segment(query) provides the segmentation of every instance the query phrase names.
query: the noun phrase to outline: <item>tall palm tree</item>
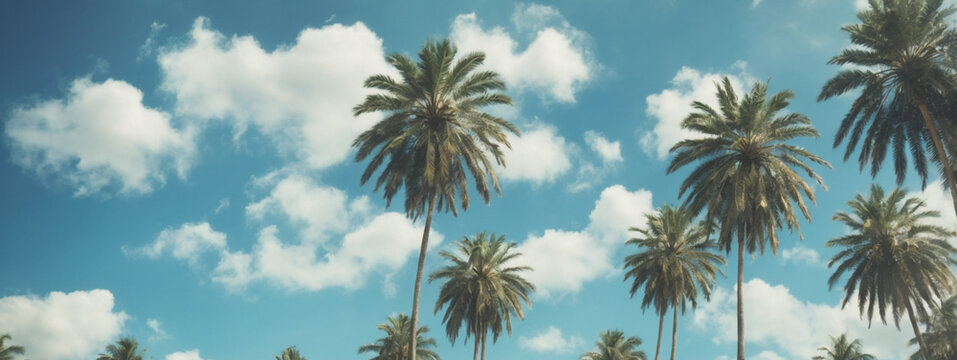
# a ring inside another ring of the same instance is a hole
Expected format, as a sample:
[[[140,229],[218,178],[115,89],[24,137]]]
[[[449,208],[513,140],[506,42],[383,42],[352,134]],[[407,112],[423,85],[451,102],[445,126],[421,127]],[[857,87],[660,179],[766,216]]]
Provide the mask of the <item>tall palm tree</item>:
[[[13,360],[15,355],[22,355],[26,352],[23,346],[4,346],[4,342],[7,340],[12,340],[12,338],[9,334],[5,334],[0,337],[0,360]]]
[[[626,338],[621,330],[608,330],[600,333],[600,337],[596,343],[596,349],[585,353],[578,359],[583,360],[647,360],[645,353],[636,349],[643,343],[638,337],[630,337]]]
[[[426,218],[417,266],[411,321],[414,330],[418,325],[418,307],[421,282],[433,213],[436,208],[458,215],[457,202],[464,209],[468,209],[470,198],[467,190],[469,173],[478,192],[487,204],[490,200],[489,184],[501,196],[501,191],[490,157],[501,166],[505,165],[502,146],[510,147],[505,132],[519,135],[518,129],[507,121],[484,112],[480,109],[487,105],[511,104],[511,99],[500,92],[505,86],[497,73],[489,71],[473,71],[485,61],[482,53],[465,54],[455,61],[457,50],[447,39],[441,42],[428,41],[420,51],[418,64],[403,54],[392,54],[386,59],[401,74],[401,82],[382,74],[370,76],[364,86],[384,92],[367,96],[364,102],[354,107],[354,115],[372,112],[386,112],[386,118],[358,136],[352,144],[358,149],[355,159],[358,163],[372,156],[359,182],[364,185],[381,166],[386,163],[376,182],[376,190],[382,188],[388,206],[400,188],[405,187],[405,212],[413,220],[424,214]],[[416,360],[414,352],[410,360]]]
[[[917,317],[926,318],[928,308],[936,307],[935,300],[957,290],[957,280],[949,266],[957,265],[957,260],[953,257],[957,249],[947,243],[947,237],[954,234],[941,227],[928,224],[927,220],[939,216],[939,212],[924,210],[925,202],[916,197],[908,197],[903,189],[897,188],[887,195],[879,185],[872,185],[868,198],[859,193],[848,204],[852,210],[849,214],[840,210],[833,218],[851,230],[849,234],[827,241],[826,246],[843,248],[829,263],[829,267],[837,265],[834,273],[827,282],[831,288],[846,274],[850,274],[844,286],[843,308],[856,293],[861,316],[865,314],[871,323],[876,308],[882,322],[886,324],[888,309],[897,327],[900,319],[906,311],[921,349],[927,349],[917,322]]]
[[[821,101],[858,89],[862,90],[843,120],[835,138],[835,148],[848,138],[844,159],[848,159],[864,136],[858,160],[862,169],[870,163],[872,176],[879,171],[890,147],[892,151],[898,184],[902,183],[908,170],[908,148],[918,174],[926,185],[928,171],[926,150],[930,151],[930,158],[941,166],[957,211],[957,182],[939,130],[957,126],[957,121],[941,109],[955,92],[955,57],[957,53],[957,30],[951,27],[947,18],[957,10],[953,7],[941,8],[942,0],[871,0],[869,9],[858,13],[861,23],[841,27],[849,34],[853,46],[844,49],[828,63],[854,66],[840,72],[824,85],[817,100]]]
[[[366,353],[372,353],[376,355],[369,360],[406,360],[410,358],[408,350],[412,344],[410,335],[412,327],[410,319],[407,315],[401,313],[395,316],[389,316],[388,321],[376,327],[386,333],[385,337],[378,339],[373,343],[361,346],[358,351],[359,354]],[[439,356],[431,349],[438,345],[433,338],[426,337],[426,333],[430,330],[426,325],[416,329],[416,353],[419,359],[428,360],[440,360]]]
[[[629,239],[626,244],[639,246],[640,252],[626,257],[624,267],[626,271],[624,279],[634,278],[630,292],[633,298],[641,285],[645,288],[642,304],[642,310],[651,304],[659,315],[658,334],[654,360],[659,359],[663,322],[668,308],[672,307],[674,311],[671,359],[675,359],[676,350],[677,322],[679,305],[683,314],[688,301],[695,309],[699,289],[709,301],[712,286],[718,273],[725,275],[718,266],[727,264],[725,259],[711,252],[718,246],[708,239],[708,230],[703,222],[694,223],[694,214],[684,209],[666,205],[654,213],[646,215],[646,229],[633,227],[628,230],[639,232],[643,237]]]
[[[932,359],[952,359],[957,358],[957,296],[953,296],[948,300],[944,301],[940,308],[938,308],[928,321],[928,330],[922,334],[925,342],[927,346],[926,350]],[[909,358],[912,360],[927,360],[917,351]],[[910,345],[916,345],[918,340],[916,337],[910,340]]]
[[[778,229],[785,226],[790,230],[796,229],[800,232],[796,208],[810,221],[810,215],[803,196],[816,203],[814,190],[797,172],[804,172],[823,187],[823,180],[806,162],[811,162],[830,167],[828,162],[801,147],[786,143],[796,138],[820,136],[807,117],[798,113],[779,114],[795,95],[789,90],[782,91],[767,99],[767,83],[755,83],[750,92],[739,100],[728,78],[724,78],[723,85],[717,85],[717,95],[721,112],[697,100],[691,104],[698,111],[691,114],[682,122],[682,127],[706,135],[702,138],[684,140],[673,146],[671,152],[677,152],[666,172],[671,173],[693,162],[701,162],[682,183],[679,196],[689,193],[683,205],[694,214],[706,210],[706,226],[720,225],[718,243],[721,248],[730,253],[736,234],[738,255],[737,288],[737,360],[744,360],[743,263],[745,249],[752,254],[759,249],[763,252],[768,243],[775,254],[778,246]]]
[[[515,266],[509,262],[522,255],[512,250],[517,244],[505,241],[505,235],[499,236],[482,232],[472,238],[466,237],[455,243],[460,254],[443,251],[439,254],[451,263],[429,275],[429,282],[439,279],[445,279],[435,306],[435,314],[447,305],[443,321],[446,326],[446,334],[454,344],[462,325],[466,325],[466,339],[473,336],[474,348],[473,359],[478,359],[481,348],[481,359],[484,360],[488,333],[492,332],[494,344],[504,328],[508,334],[512,334],[511,321],[513,314],[520,319],[524,319],[523,302],[531,308],[530,294],[534,291],[534,286],[519,275],[520,272],[533,270],[526,266]]]
[[[281,351],[280,355],[274,355],[275,360],[307,360],[306,358],[301,356],[300,352],[293,345]]]
[[[874,360],[875,356],[862,352],[862,344],[860,339],[856,339],[849,341],[846,334],[842,334],[838,337],[831,336],[831,347],[823,346],[817,349],[826,353],[824,355],[813,356],[812,360]]]
[[[111,344],[107,346],[104,353],[99,354],[96,360],[143,360],[143,354],[147,352],[147,349],[139,350],[138,347],[138,343],[134,338],[128,337],[118,340],[115,344]]]

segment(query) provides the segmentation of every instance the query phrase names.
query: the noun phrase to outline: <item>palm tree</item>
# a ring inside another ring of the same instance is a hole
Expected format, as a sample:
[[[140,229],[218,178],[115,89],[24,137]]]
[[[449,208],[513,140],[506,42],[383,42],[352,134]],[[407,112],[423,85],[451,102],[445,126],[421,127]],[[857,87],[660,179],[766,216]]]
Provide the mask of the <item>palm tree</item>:
[[[505,241],[505,235],[499,236],[482,232],[472,238],[466,237],[456,243],[461,256],[443,250],[440,255],[448,260],[450,264],[437,270],[428,277],[430,282],[439,279],[445,279],[435,306],[435,314],[447,305],[443,321],[446,326],[446,333],[453,345],[464,322],[466,326],[466,339],[473,335],[474,348],[473,359],[477,359],[481,348],[481,359],[484,360],[488,332],[492,332],[494,344],[504,328],[510,336],[512,332],[511,321],[513,314],[520,319],[524,318],[522,302],[531,307],[530,293],[534,292],[534,286],[519,275],[520,272],[533,270],[526,266],[514,266],[508,262],[522,255],[512,250],[517,244]]]
[[[860,338],[849,342],[845,333],[837,337],[831,337],[832,347],[823,346],[817,349],[826,353],[826,355],[813,356],[812,360],[874,360],[875,356],[862,352],[862,344]]]
[[[395,316],[389,316],[388,321],[377,326],[377,329],[384,331],[386,336],[377,340],[373,343],[361,346],[358,351],[359,354],[366,353],[372,353],[376,355],[369,360],[404,360],[409,359],[409,350],[411,343],[411,322],[408,316],[401,313]],[[417,357],[424,360],[440,360],[439,356],[431,349],[438,345],[434,339],[426,337],[426,333],[430,330],[427,326],[423,326],[416,329],[417,337],[415,344]]]
[[[672,147],[671,152],[677,152],[666,172],[671,173],[693,162],[701,162],[682,183],[678,196],[690,192],[683,205],[694,214],[706,209],[706,224],[710,229],[717,222],[720,226],[718,245],[730,254],[733,243],[733,235],[737,235],[738,262],[737,283],[737,360],[744,360],[743,263],[745,249],[752,254],[759,248],[762,253],[768,243],[775,254],[778,246],[778,229],[784,226],[800,231],[795,206],[810,222],[810,214],[801,193],[816,204],[814,189],[797,173],[801,170],[823,187],[823,181],[805,161],[830,167],[829,163],[801,147],[785,143],[790,140],[801,137],[815,137],[819,135],[806,116],[798,113],[777,114],[787,107],[794,94],[787,89],[766,100],[767,83],[755,83],[750,92],[739,101],[728,78],[724,78],[723,85],[717,85],[717,95],[720,106],[720,112],[703,103],[696,101],[691,105],[698,111],[689,115],[682,123],[682,127],[707,135],[703,138],[683,140]]]
[[[658,334],[655,355],[655,360],[659,359],[662,330],[665,315],[669,307],[673,307],[674,312],[671,359],[675,360],[677,329],[677,318],[679,305],[683,314],[687,302],[696,308],[699,286],[706,299],[710,300],[711,288],[717,273],[724,274],[717,266],[726,264],[725,259],[711,252],[717,245],[708,239],[708,230],[703,222],[694,223],[694,215],[687,210],[666,205],[652,214],[646,215],[646,229],[633,227],[628,230],[639,232],[643,237],[629,239],[626,244],[638,246],[641,252],[626,257],[624,266],[627,271],[623,279],[634,278],[630,292],[633,298],[639,287],[644,285],[645,289],[642,305],[642,310],[651,304],[659,315]]]
[[[507,121],[483,112],[480,108],[488,105],[511,104],[511,98],[499,92],[505,88],[497,73],[489,71],[472,72],[486,59],[483,53],[468,53],[455,61],[457,50],[447,39],[441,42],[428,41],[420,51],[418,64],[403,54],[391,54],[387,59],[401,74],[401,83],[382,73],[366,79],[365,86],[385,92],[367,96],[364,102],[354,108],[355,115],[380,111],[388,114],[386,118],[358,136],[352,144],[358,149],[355,159],[358,162],[372,156],[359,182],[364,185],[383,164],[387,163],[376,181],[376,190],[382,188],[388,207],[399,188],[405,187],[405,212],[413,220],[424,214],[426,218],[417,266],[411,321],[413,329],[417,328],[419,295],[431,223],[435,208],[458,215],[457,202],[466,210],[469,205],[467,172],[471,176],[477,190],[487,204],[490,200],[489,183],[500,196],[501,191],[490,157],[501,166],[505,165],[502,146],[510,147],[505,131],[519,135],[518,129]],[[416,360],[414,352],[410,360]]]
[[[13,339],[9,334],[5,334],[0,337],[0,360],[13,360],[15,355],[22,355],[26,352],[23,346],[14,346],[4,347],[4,341]]]
[[[115,344],[111,344],[107,346],[104,353],[99,354],[96,360],[143,360],[143,354],[147,352],[147,349],[139,350],[138,347],[138,343],[134,338],[128,337],[118,340]]]
[[[282,351],[279,356],[274,354],[275,360],[307,360],[306,358],[301,356],[300,352],[294,346],[290,346]]]
[[[608,330],[600,333],[600,338],[596,343],[596,349],[585,353],[578,359],[583,360],[647,360],[645,352],[635,349],[643,343],[638,337],[631,337],[625,338],[623,332],[619,330]]]
[[[927,308],[936,307],[934,298],[941,298],[957,289],[957,280],[949,267],[957,264],[957,260],[953,256],[957,249],[947,243],[947,237],[953,234],[941,227],[928,224],[927,220],[939,216],[938,212],[924,210],[925,203],[917,197],[908,197],[902,189],[898,188],[885,196],[884,190],[878,185],[872,185],[869,197],[859,194],[848,203],[853,212],[839,212],[832,218],[842,223],[851,230],[849,234],[827,241],[826,246],[843,248],[829,263],[829,267],[838,265],[827,284],[832,288],[845,273],[850,273],[844,287],[843,308],[856,293],[861,316],[866,312],[869,324],[873,318],[875,307],[885,325],[888,308],[897,328],[901,317],[906,311],[922,351],[927,348],[920,331],[916,317],[927,318]]]
[[[928,331],[922,334],[925,342],[927,346],[926,350],[932,359],[950,359],[957,358],[957,296],[953,296],[948,300],[944,301],[940,308],[937,309],[928,322]],[[918,350],[909,358],[912,360],[925,360]],[[917,337],[910,340],[910,345],[917,344]]]
[[[861,92],[842,121],[834,142],[835,148],[847,138],[848,142],[844,158],[848,159],[863,136],[863,141],[858,160],[862,170],[869,162],[872,176],[879,171],[890,146],[893,154],[898,185],[902,183],[908,170],[908,146],[918,174],[925,185],[928,171],[926,149],[930,152],[931,159],[941,166],[957,211],[957,185],[951,163],[938,130],[956,126],[954,118],[944,119],[947,114],[942,108],[955,91],[955,66],[954,58],[957,54],[957,34],[947,18],[957,10],[953,7],[941,8],[942,0],[870,0],[870,9],[857,13],[861,23],[842,27],[849,35],[853,46],[843,50],[828,63],[854,66],[840,72],[824,85],[817,100],[821,101],[861,88]]]

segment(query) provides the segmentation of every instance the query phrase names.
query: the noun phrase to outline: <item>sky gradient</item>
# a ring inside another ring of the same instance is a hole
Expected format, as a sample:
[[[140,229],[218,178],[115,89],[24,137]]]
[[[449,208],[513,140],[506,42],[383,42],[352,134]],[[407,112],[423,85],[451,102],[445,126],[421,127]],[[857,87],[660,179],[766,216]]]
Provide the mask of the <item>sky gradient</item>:
[[[630,226],[642,226],[644,215],[662,204],[679,204],[678,187],[688,169],[665,176],[670,146],[691,135],[678,126],[695,99],[714,104],[715,81],[726,75],[740,92],[756,81],[769,81],[771,93],[790,88],[798,95],[787,110],[807,114],[822,136],[795,142],[830,161],[835,169],[816,168],[827,184],[798,233],[783,233],[778,254],[758,254],[745,263],[745,312],[749,359],[809,359],[830,336],[845,332],[864,341],[864,349],[882,359],[904,359],[914,351],[905,347],[911,332],[860,319],[856,307],[840,308],[841,288],[828,289],[826,261],[837,252],[823,244],[847,231],[830,218],[872,183],[894,187],[892,168],[872,177],[832,146],[835,130],[854,97],[847,95],[822,103],[814,101],[823,83],[841,69],[826,61],[849,43],[840,26],[856,22],[855,12],[867,3],[853,0],[617,1],[557,1],[546,4],[495,1],[203,2],[149,1],[17,1],[0,4],[0,120],[3,124],[0,173],[0,333],[10,333],[33,360],[89,359],[120,336],[135,336],[155,360],[266,359],[293,344],[309,359],[369,359],[355,351],[383,335],[374,328],[392,314],[410,312],[416,258],[423,222],[405,218],[399,198],[388,208],[380,193],[358,183],[365,164],[353,163],[352,139],[383,117],[379,113],[353,117],[350,109],[364,99],[363,79],[377,73],[394,74],[383,58],[393,52],[414,56],[427,39],[451,38],[462,52],[483,51],[487,56],[485,68],[500,73],[516,106],[488,109],[522,129],[502,170],[503,195],[459,214],[437,214],[425,274],[443,265],[436,253],[464,236],[488,230],[518,243],[522,263],[536,269],[525,276],[539,288],[525,320],[513,323],[514,333],[488,345],[488,359],[573,359],[591,349],[601,330],[618,329],[643,340],[642,350],[653,357],[657,318],[629,296],[621,268],[623,258],[636,250],[623,245]],[[711,300],[679,319],[678,356],[687,359],[730,359],[735,353],[734,266],[728,266]],[[420,323],[429,326],[443,360],[470,357],[471,343],[449,343],[434,305],[440,283],[423,284]],[[913,171],[904,186],[944,214],[939,224],[954,227],[955,215],[936,175],[924,190]]]

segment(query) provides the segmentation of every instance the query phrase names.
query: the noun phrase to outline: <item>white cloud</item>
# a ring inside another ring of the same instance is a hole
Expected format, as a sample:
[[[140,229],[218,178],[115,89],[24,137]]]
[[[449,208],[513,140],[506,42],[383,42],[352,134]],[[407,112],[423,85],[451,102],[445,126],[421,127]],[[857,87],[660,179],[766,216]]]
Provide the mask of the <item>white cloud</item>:
[[[175,229],[170,228],[162,230],[153,243],[147,246],[133,250],[129,250],[124,246],[123,251],[128,254],[143,254],[154,260],[167,252],[176,259],[186,261],[191,265],[196,265],[200,256],[207,252],[224,250],[226,246],[226,235],[212,229],[208,222],[200,223],[186,223]]]
[[[752,0],[751,8],[754,8],[758,6],[763,0]]]
[[[753,82],[753,78],[745,72],[746,63],[738,62],[733,67],[740,74],[703,72],[687,67],[682,67],[671,81],[672,87],[646,97],[646,115],[655,121],[654,129],[645,133],[639,142],[648,155],[663,161],[668,155],[669,149],[675,144],[682,140],[700,137],[698,133],[681,128],[681,122],[694,111],[691,105],[692,101],[700,101],[717,109],[716,86],[726,76],[731,80],[732,86],[737,93],[741,94],[743,84]]]
[[[756,360],[785,360],[787,359],[773,351],[762,351],[753,358]]]
[[[165,357],[166,360],[203,360],[198,349],[194,349],[187,351],[177,352],[170,354]]]
[[[3,324],[3,331],[10,334],[17,344],[24,346],[31,358],[52,360],[91,357],[113,340],[119,335],[128,316],[122,312],[113,312],[114,298],[112,293],[107,290],[98,289],[89,291],[77,291],[69,293],[53,292],[43,298],[32,296],[11,296],[0,298],[0,324]]]
[[[230,200],[227,196],[226,198],[221,199],[218,203],[216,208],[214,212],[215,213],[217,214],[224,210],[228,209],[230,206]]]
[[[183,46],[162,51],[158,58],[163,76],[161,88],[176,97],[176,112],[184,117],[228,121],[235,125],[238,138],[246,128],[252,126],[269,136],[281,152],[292,154],[314,168],[325,168],[341,162],[347,158],[353,139],[380,118],[379,113],[353,117],[351,108],[361,102],[369,91],[361,86],[366,78],[376,73],[395,74],[394,70],[385,62],[382,40],[361,22],[352,25],[330,24],[319,29],[311,28],[304,29],[293,44],[284,45],[268,52],[251,36],[226,36],[210,28],[206,18],[198,18],[194,23],[189,42]]]
[[[541,353],[568,354],[572,353],[584,345],[584,341],[581,337],[575,336],[563,337],[561,330],[551,325],[545,330],[537,334],[533,337],[529,338],[522,336],[518,337],[519,346],[523,348],[534,352]]]
[[[160,34],[166,27],[166,25],[155,21],[150,25],[150,31],[149,35],[145,41],[141,46],[139,50],[139,53],[136,59],[139,61],[143,60],[143,59],[152,55],[155,49],[156,45],[156,40]]]
[[[541,236],[531,234],[516,250],[524,255],[516,260],[534,269],[524,276],[536,286],[536,296],[548,297],[580,291],[584,283],[614,272],[615,268],[609,256],[624,243],[628,236],[627,229],[631,226],[640,225],[645,214],[653,211],[651,192],[643,189],[632,192],[620,185],[614,185],[603,190],[590,215],[590,224],[583,231],[571,231],[551,229],[545,230]]]
[[[610,141],[601,134],[591,130],[585,132],[585,141],[593,151],[599,155],[605,164],[610,164],[623,161],[623,158],[621,154],[620,143],[619,141]]]
[[[829,344],[829,336],[847,333],[848,337],[862,339],[864,350],[880,358],[905,359],[914,351],[906,345],[912,333],[899,331],[891,324],[886,326],[877,321],[869,328],[866,320],[860,318],[855,299],[851,300],[843,311],[839,305],[812,303],[799,300],[783,285],[772,286],[760,279],[752,279],[744,284],[745,321],[746,339],[750,349],[763,348],[768,349],[765,359],[783,358],[779,354],[784,354],[789,358],[809,358],[817,354],[815,348]],[[719,287],[712,295],[712,301],[700,305],[693,315],[695,328],[707,330],[714,335],[713,342],[720,344],[735,343],[736,336],[736,297],[734,291]],[[901,329],[910,329],[906,319],[902,319]]]
[[[43,177],[51,176],[72,186],[76,196],[94,194],[114,184],[122,194],[139,194],[148,193],[164,184],[167,173],[174,172],[181,178],[185,178],[195,152],[193,128],[183,130],[173,129],[169,114],[144,106],[142,91],[123,81],[109,79],[101,83],[94,83],[88,77],[74,80],[65,99],[53,99],[15,108],[5,129],[10,140],[13,161]]]
[[[583,32],[572,27],[555,8],[535,4],[519,6],[512,16],[512,22],[521,34],[534,32],[534,38],[524,50],[518,50],[519,44],[511,34],[501,27],[495,27],[487,30],[482,28],[480,21],[474,13],[458,15],[452,24],[450,37],[463,52],[483,51],[487,56],[485,65],[490,69],[499,73],[510,88],[525,91],[536,91],[562,102],[574,102],[576,92],[593,77],[597,65],[589,61],[588,48],[584,45],[587,37]]]
[[[152,342],[163,340],[169,338],[169,335],[162,329],[161,325],[162,325],[160,321],[156,319],[147,319],[147,326],[154,332],[149,336],[149,340]]]
[[[331,287],[338,287],[350,290],[363,286],[367,277],[374,272],[393,273],[403,266],[419,247],[423,228],[412,224],[405,216],[391,211],[376,217],[370,221],[345,235],[338,250],[325,252],[322,257],[317,258],[320,248],[316,245],[305,242],[291,245],[283,242],[278,236],[278,229],[274,226],[266,227],[261,231],[256,245],[251,253],[237,252],[225,252],[215,271],[213,280],[233,291],[241,290],[254,281],[262,281],[292,291],[316,291]],[[430,247],[441,243],[443,237],[435,231],[430,235]]]
[[[797,246],[790,249],[786,249],[782,251],[781,256],[785,263],[791,262],[797,264],[803,264],[818,267],[826,267],[826,262],[821,260],[819,253],[815,250],[801,246]]]
[[[589,130],[584,133],[585,142],[596,156],[600,159],[600,163],[589,159],[582,155],[580,151],[575,152],[579,157],[577,164],[578,171],[575,180],[569,184],[568,191],[575,192],[587,189],[601,183],[608,174],[612,173],[623,160],[621,153],[619,141],[610,141],[601,134],[593,130]],[[573,149],[577,150],[577,146]]]
[[[949,191],[945,189],[944,181],[940,178],[928,184],[924,191],[908,193],[909,196],[916,196],[922,198],[927,205],[925,210],[934,210],[940,213],[939,217],[928,222],[948,229],[953,231],[957,231],[957,215],[953,206],[952,198]]]
[[[503,181],[527,181],[537,185],[552,182],[571,168],[570,152],[571,144],[566,144],[564,137],[560,136],[556,127],[541,122],[537,122],[528,126],[521,136],[508,135],[508,140],[512,148],[511,150],[505,149],[505,169],[495,164],[496,172]]]
[[[346,230],[353,221],[353,217],[365,215],[361,205],[359,211],[351,211],[345,192],[336,188],[327,186],[318,186],[307,177],[298,175],[291,175],[277,182],[269,196],[257,202],[252,203],[246,206],[246,215],[252,218],[262,220],[267,214],[274,214],[281,215],[302,228],[300,235],[303,239],[310,241],[321,241],[331,233],[340,233]],[[368,203],[368,198],[364,196],[355,200],[355,204]]]

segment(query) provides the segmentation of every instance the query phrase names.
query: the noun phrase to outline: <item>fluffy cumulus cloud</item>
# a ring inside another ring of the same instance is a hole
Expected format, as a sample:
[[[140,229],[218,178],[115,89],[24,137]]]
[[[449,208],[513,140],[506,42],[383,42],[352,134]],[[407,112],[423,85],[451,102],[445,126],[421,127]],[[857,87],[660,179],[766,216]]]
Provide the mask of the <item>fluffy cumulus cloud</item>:
[[[945,182],[942,178],[929,183],[925,189],[919,192],[913,192],[908,195],[922,198],[925,202],[928,210],[938,211],[941,215],[930,222],[936,225],[941,226],[953,231],[957,231],[957,218],[950,193],[945,187]],[[952,239],[956,246],[957,244],[957,239]]]
[[[610,164],[623,161],[623,158],[621,154],[620,143],[619,141],[612,142],[599,133],[590,130],[585,132],[585,140],[589,147],[601,158],[603,163]]]
[[[502,168],[496,165],[496,172],[503,181],[526,181],[536,185],[551,182],[567,172],[571,167],[572,143],[566,143],[565,138],[558,134],[558,128],[540,121],[527,126],[520,137],[509,134],[508,139],[511,146],[511,150],[506,149],[505,159],[506,167]]]
[[[503,27],[484,28],[475,13],[458,15],[453,22],[450,37],[463,52],[482,51],[487,55],[486,64],[488,68],[499,73],[509,87],[522,91],[535,91],[560,102],[574,102],[576,93],[580,87],[594,76],[597,65],[590,61],[587,44],[587,35],[569,24],[556,8],[543,5],[532,4],[518,6],[512,16],[512,22],[518,33],[512,34]],[[526,48],[521,49],[516,36],[526,34],[533,38]]]
[[[255,283],[262,283],[292,291],[316,291],[336,286],[349,290],[362,287],[371,274],[383,274],[386,280],[416,254],[424,228],[413,223],[402,214],[394,212],[374,213],[366,196],[350,200],[341,189],[321,185],[297,173],[274,173],[253,181],[258,186],[272,187],[265,197],[246,206],[246,213],[250,219],[262,224],[255,245],[249,250],[233,249],[228,246],[225,235],[212,229],[208,223],[186,224],[175,230],[164,230],[154,243],[138,250],[154,258],[167,253],[177,259],[193,264],[203,252],[213,252],[219,259],[212,272],[212,280],[233,292],[241,291]],[[434,230],[430,236],[430,245],[438,245],[443,239],[442,235]],[[294,235],[280,233],[280,226],[298,230]]]
[[[91,357],[119,335],[128,316],[124,313],[114,311],[114,297],[110,291],[98,289],[89,291],[77,291],[69,293],[53,292],[45,297],[25,296],[11,296],[0,298],[0,320],[4,333],[9,333],[15,343],[26,347],[29,358],[53,360]]]
[[[212,229],[211,225],[205,221],[201,223],[186,223],[175,229],[165,229],[159,234],[152,244],[144,247],[131,250],[125,247],[123,249],[126,254],[142,254],[155,259],[166,253],[170,254],[174,259],[186,261],[191,265],[195,265],[202,254],[212,251],[220,251],[226,247],[226,235]]]
[[[843,309],[838,305],[805,302],[797,298],[784,285],[771,285],[760,279],[754,279],[744,283],[744,301],[747,307],[745,314],[745,335],[751,351],[763,350],[765,359],[799,358],[806,359],[818,354],[814,350],[829,343],[829,335],[846,333],[848,337],[862,339],[864,350],[882,359],[905,359],[915,350],[908,347],[907,342],[912,335],[908,332],[897,330],[892,324],[883,326],[878,319],[869,329],[867,321],[860,318],[855,298]],[[712,301],[700,305],[694,314],[694,324],[697,329],[713,333],[713,342],[721,344],[735,343],[736,339],[736,297],[733,289],[718,288],[713,294]],[[904,319],[902,323],[902,329],[910,328]]]
[[[826,261],[822,260],[820,255],[816,250],[799,246],[792,248],[783,250],[781,254],[783,261],[787,263],[802,264],[817,267],[826,267]]]
[[[85,77],[73,81],[65,98],[46,100],[14,109],[5,129],[12,151],[13,161],[43,177],[49,177],[72,186],[76,195],[89,195],[109,188],[123,194],[146,194],[163,185],[170,172],[185,178],[195,152],[193,128],[178,129],[173,126],[170,114],[144,106],[142,91],[123,81],[110,79],[99,83]]]
[[[187,351],[177,352],[170,354],[165,357],[166,360],[203,360],[198,349],[194,349]]]
[[[688,115],[694,111],[690,104],[694,101],[700,101],[718,109],[715,84],[720,83],[725,75],[729,78],[735,91],[740,94],[744,85],[753,82],[753,78],[745,72],[746,63],[738,62],[731,68],[738,73],[728,72],[704,72],[687,67],[682,67],[671,80],[671,87],[660,92],[646,97],[646,114],[654,123],[654,128],[644,133],[640,140],[640,144],[649,155],[660,160],[667,158],[669,149],[675,144],[682,140],[700,137],[697,133],[681,128],[681,123]]]
[[[567,354],[575,352],[586,343],[581,337],[575,336],[563,336],[561,330],[553,326],[552,326],[530,338],[521,336],[518,339],[519,346],[524,349],[539,353]]]
[[[163,77],[161,88],[176,98],[176,114],[193,119],[226,121],[234,125],[238,136],[249,127],[253,127],[270,137],[282,153],[291,154],[311,167],[324,168],[346,160],[352,139],[379,119],[380,115],[372,114],[353,117],[351,108],[362,101],[368,91],[361,86],[368,76],[378,73],[394,74],[394,70],[385,62],[382,40],[362,23],[350,25],[332,24],[318,29],[308,28],[301,32],[295,42],[270,51],[266,50],[251,36],[227,36],[212,29],[207,18],[197,18],[186,44],[162,51],[158,58]]]
[[[531,234],[517,249],[523,256],[518,259],[535,270],[526,274],[526,278],[536,286],[538,296],[551,297],[580,291],[584,283],[613,272],[615,268],[609,256],[628,238],[627,229],[631,226],[636,226],[646,214],[653,211],[651,192],[646,190],[628,191],[624,186],[614,185],[603,190],[590,215],[590,223],[585,229],[578,231],[547,229],[540,235]]]

